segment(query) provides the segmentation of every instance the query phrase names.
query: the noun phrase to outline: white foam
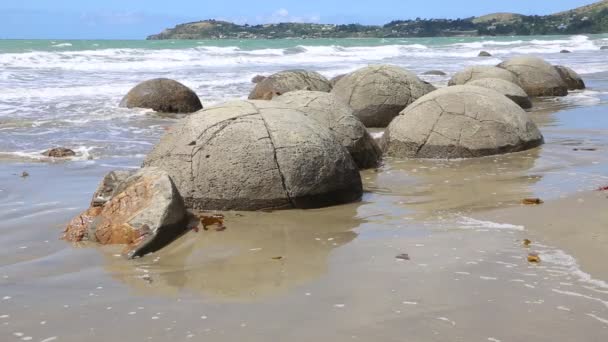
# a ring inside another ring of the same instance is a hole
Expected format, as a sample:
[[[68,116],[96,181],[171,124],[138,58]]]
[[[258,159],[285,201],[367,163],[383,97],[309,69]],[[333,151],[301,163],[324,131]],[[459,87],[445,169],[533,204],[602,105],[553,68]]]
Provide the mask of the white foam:
[[[498,223],[496,222],[479,220],[465,216],[461,216],[459,220],[458,219],[459,228],[468,229],[477,229],[500,230],[513,230],[522,231],[526,228],[524,226],[516,225],[505,223]]]

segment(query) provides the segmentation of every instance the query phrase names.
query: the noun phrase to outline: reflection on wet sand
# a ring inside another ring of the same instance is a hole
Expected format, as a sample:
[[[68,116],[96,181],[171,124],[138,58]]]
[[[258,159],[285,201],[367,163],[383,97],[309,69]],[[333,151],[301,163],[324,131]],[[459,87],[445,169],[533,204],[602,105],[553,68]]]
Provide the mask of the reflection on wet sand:
[[[520,203],[521,199],[532,195],[531,186],[542,179],[542,175],[533,172],[537,160],[541,151],[541,147],[529,151],[499,156],[462,160],[405,160],[387,159],[380,172],[367,171],[363,174],[367,190],[394,197],[403,205],[414,209],[417,218],[422,218],[444,211],[479,210]]]
[[[270,213],[228,213],[225,220],[226,230],[222,231],[209,230],[189,233],[159,253],[145,257],[134,262],[115,257],[112,249],[105,249],[106,269],[116,278],[126,283],[139,293],[162,295],[172,295],[185,291],[226,300],[252,300],[284,293],[294,287],[319,278],[327,272],[329,254],[335,249],[354,240],[357,235],[353,230],[364,221],[357,217],[358,204],[326,209],[303,211],[281,211]]]

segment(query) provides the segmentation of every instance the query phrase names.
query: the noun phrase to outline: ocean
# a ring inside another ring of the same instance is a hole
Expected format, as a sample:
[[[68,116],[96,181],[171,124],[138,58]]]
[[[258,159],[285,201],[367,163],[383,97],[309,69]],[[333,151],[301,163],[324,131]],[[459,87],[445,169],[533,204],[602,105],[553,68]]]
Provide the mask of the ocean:
[[[599,48],[608,44],[608,34],[596,35],[518,37],[216,41],[132,41],[0,40],[0,341],[195,341],[451,341],[608,341],[608,269],[606,194],[595,190],[608,182],[608,51]],[[535,99],[529,114],[545,137],[546,145],[524,152],[467,160],[403,160],[387,158],[380,168],[361,172],[365,193],[360,203],[307,211],[226,213],[226,231],[190,232],[158,253],[136,260],[124,260],[117,246],[72,245],[59,239],[68,221],[87,208],[99,180],[110,170],[138,168],[149,151],[180,117],[159,115],[148,110],[119,108],[120,99],[138,82],[157,77],[172,78],[194,89],[206,108],[233,98],[246,98],[253,86],[252,77],[295,68],[311,69],[330,78],[372,64],[393,64],[406,68],[439,87],[445,86],[451,75],[470,65],[495,65],[509,57],[529,53],[575,69],[587,83],[587,90],[569,92],[567,97]],[[41,151],[60,145],[77,151],[76,157],[60,161],[41,156]],[[522,198],[541,197],[546,203],[535,207],[521,207]],[[531,264],[526,260],[529,252],[539,252],[541,264]],[[447,76],[421,75],[429,70],[442,70]],[[476,57],[482,49],[494,57]],[[522,244],[524,238],[533,241],[529,248]],[[410,260],[395,258],[407,253]]]

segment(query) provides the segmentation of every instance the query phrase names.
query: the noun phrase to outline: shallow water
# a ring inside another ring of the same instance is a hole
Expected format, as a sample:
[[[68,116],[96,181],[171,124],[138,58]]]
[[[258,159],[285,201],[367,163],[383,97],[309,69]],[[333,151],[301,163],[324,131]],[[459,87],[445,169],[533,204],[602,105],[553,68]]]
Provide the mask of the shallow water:
[[[522,225],[508,215],[499,218],[492,212],[506,208],[517,209],[523,197],[540,197],[549,202],[608,184],[608,72],[583,75],[590,88],[564,98],[539,100],[530,114],[545,135],[546,145],[526,152],[469,160],[440,161],[387,159],[381,168],[362,172],[366,193],[360,203],[316,210],[226,214],[227,231],[193,231],[158,253],[131,262],[118,256],[121,247],[72,246],[58,239],[67,221],[86,208],[95,187],[105,172],[121,168],[135,168],[173,120],[146,113],[116,108],[117,102],[133,81],[159,73],[145,70],[147,60],[153,62],[158,49],[151,52],[137,51],[141,69],[107,71],[96,67],[98,60],[76,62],[80,69],[51,64],[27,71],[42,79],[34,81],[18,65],[8,71],[24,79],[18,82],[0,81],[0,158],[0,341],[69,341],[145,341],[234,340],[339,341],[607,341],[608,336],[608,280],[580,266],[575,258],[533,226]],[[266,66],[248,64],[227,78],[243,78],[217,87],[204,82],[223,79],[222,73],[211,67],[176,67],[164,61],[168,76],[184,75],[202,97],[246,96],[250,74],[291,66],[290,58],[267,59]],[[481,60],[474,57],[441,57],[416,64],[416,70],[439,68],[450,72]],[[37,156],[40,150],[55,144],[81,146],[77,159],[55,163]],[[595,67],[603,57],[597,49],[569,55],[547,54],[553,62]],[[331,73],[355,67],[359,64],[337,59],[333,62],[321,61],[318,69]],[[543,262],[539,265],[528,264],[523,239],[532,237]],[[598,44],[598,38],[560,37],[560,44]],[[405,54],[374,60],[409,65],[415,63]],[[26,58],[15,51],[0,55],[0,60]],[[448,51],[459,50],[450,43],[435,43]],[[313,57],[307,64],[294,59],[293,66],[312,67]],[[67,52],[44,52],[61,59]],[[411,260],[395,258],[405,252]],[[125,62],[111,53],[121,67]],[[530,48],[543,44],[520,43]],[[470,45],[461,51],[476,52]],[[574,151],[583,147],[596,151]]]

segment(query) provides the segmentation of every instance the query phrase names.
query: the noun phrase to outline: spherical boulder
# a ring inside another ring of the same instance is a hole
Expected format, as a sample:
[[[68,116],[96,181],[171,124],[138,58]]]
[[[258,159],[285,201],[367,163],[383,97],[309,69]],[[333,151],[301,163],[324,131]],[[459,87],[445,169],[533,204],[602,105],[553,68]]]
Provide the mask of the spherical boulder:
[[[520,151],[536,147],[543,143],[543,137],[536,126],[521,108],[501,94],[489,89],[473,86],[465,85],[443,88],[423,97],[407,108],[389,125],[384,136],[383,147],[388,155],[397,157],[420,158],[468,158]]]
[[[358,168],[347,150],[337,142],[333,134],[319,122],[277,101],[234,101],[200,111],[177,123],[161,140],[143,162],[145,166],[154,166],[166,171],[171,177],[189,208],[209,210],[248,210],[306,208],[314,208],[357,201],[362,196],[362,185]]]
[[[388,65],[375,65],[360,69],[345,76],[335,84],[332,92],[339,99],[351,106],[354,110],[354,114],[366,127],[386,127],[399,112],[420,97],[434,90],[433,86],[420,80],[416,75],[400,67]]]
[[[507,70],[493,66],[473,66],[465,68],[463,71],[454,74],[448,83],[449,86],[458,85],[463,85],[471,81],[478,80],[476,79],[493,78],[502,79],[520,86],[519,80],[515,74]]]
[[[532,104],[529,97],[523,89],[515,84],[501,79],[489,78],[485,78],[476,80],[466,83],[466,85],[475,86],[494,90],[504,95],[510,99],[521,107],[525,109],[531,108]]]
[[[142,82],[128,92],[120,103],[120,107],[135,108],[145,108],[164,113],[193,113],[203,108],[199,98],[193,90],[176,81],[163,78],[158,78]]]
[[[336,138],[349,152],[360,169],[376,167],[380,161],[382,152],[363,124],[353,115],[353,111],[348,105],[337,99],[334,95],[330,93],[307,91],[295,91],[277,97],[272,101],[278,101],[295,109],[301,112],[317,121],[325,127],[329,128]]]
[[[329,92],[332,87],[330,81],[320,74],[316,72],[304,70],[286,70],[269,76],[258,82],[249,95],[249,100],[269,100],[276,96],[284,94],[291,91],[302,90]]]
[[[478,57],[490,57],[492,56],[489,52],[485,51],[480,51],[478,55]]]
[[[554,67],[561,77],[563,81],[567,84],[569,90],[576,90],[585,89],[586,86],[581,76],[572,69],[564,66],[559,65]]]
[[[508,70],[516,74],[522,87],[529,96],[566,96],[568,92],[568,87],[559,74],[552,65],[540,58],[531,56],[518,56],[510,59],[498,65],[498,67]]]

